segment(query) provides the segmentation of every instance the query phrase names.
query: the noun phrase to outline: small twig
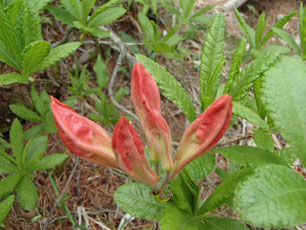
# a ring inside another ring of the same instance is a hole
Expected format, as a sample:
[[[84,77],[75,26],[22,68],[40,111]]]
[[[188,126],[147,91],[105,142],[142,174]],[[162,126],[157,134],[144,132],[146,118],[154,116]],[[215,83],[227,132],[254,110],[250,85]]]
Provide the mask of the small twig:
[[[71,172],[64,188],[62,192],[55,202],[49,214],[43,227],[43,230],[46,230],[49,224],[50,219],[52,216],[56,208],[61,201],[67,190],[69,186],[75,172],[78,164],[79,163],[79,159],[77,156],[75,163],[75,164]]]

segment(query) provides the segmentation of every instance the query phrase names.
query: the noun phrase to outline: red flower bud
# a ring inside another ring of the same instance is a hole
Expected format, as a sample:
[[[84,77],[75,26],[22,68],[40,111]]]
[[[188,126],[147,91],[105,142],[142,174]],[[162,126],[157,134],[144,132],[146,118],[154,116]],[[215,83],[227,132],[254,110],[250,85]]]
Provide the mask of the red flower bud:
[[[105,166],[109,166],[111,167],[118,168],[118,164],[112,149],[112,145],[111,138],[103,128],[96,123],[78,114],[70,107],[62,103],[53,97],[51,95],[51,107],[53,114],[54,119],[56,124],[59,131],[60,137],[67,147],[74,153],[89,161]]]
[[[116,126],[113,135],[112,143],[113,149],[116,155],[120,168],[131,176],[149,185],[153,186],[157,183],[159,179],[157,175],[150,166],[141,141],[136,132],[130,123],[125,117],[121,117]]]
[[[167,170],[171,170],[173,167],[173,162],[171,156],[171,152],[172,148],[171,143],[171,134],[170,129],[167,123],[161,114],[160,97],[158,86],[153,78],[140,63],[135,63],[134,67],[132,71],[131,94],[132,100],[145,132],[147,139],[149,143],[149,146],[152,151],[152,159],[157,162],[161,160],[163,167]]]
[[[177,154],[175,158],[175,168],[173,172],[172,177],[176,175],[189,163],[199,157],[203,155],[212,149],[222,137],[226,131],[232,117],[232,103],[231,96],[226,94],[221,96],[202,113],[190,126],[185,132],[182,138]]]

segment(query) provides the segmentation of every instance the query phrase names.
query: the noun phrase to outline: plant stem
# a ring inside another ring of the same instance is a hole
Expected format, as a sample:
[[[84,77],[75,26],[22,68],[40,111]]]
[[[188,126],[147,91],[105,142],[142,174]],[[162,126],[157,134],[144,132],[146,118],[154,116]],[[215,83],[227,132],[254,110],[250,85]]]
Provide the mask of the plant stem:
[[[163,190],[165,186],[169,183],[170,179],[171,179],[172,171],[168,171],[166,174],[165,179],[164,177],[164,182],[162,184],[160,188],[160,190]]]

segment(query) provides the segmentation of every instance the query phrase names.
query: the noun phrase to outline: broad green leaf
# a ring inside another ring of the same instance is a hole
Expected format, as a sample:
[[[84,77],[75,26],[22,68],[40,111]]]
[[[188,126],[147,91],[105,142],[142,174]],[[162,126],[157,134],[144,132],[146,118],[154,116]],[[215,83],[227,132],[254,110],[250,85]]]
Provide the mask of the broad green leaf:
[[[306,60],[306,7],[303,7],[303,3],[301,1],[300,6],[299,14],[300,24],[299,33],[301,42],[302,54],[303,60]]]
[[[73,22],[75,19],[68,11],[62,8],[56,6],[50,5],[48,7],[47,5],[47,10],[57,19],[62,22],[69,25],[73,25]]]
[[[254,170],[253,168],[245,168],[227,177],[213,192],[210,197],[206,200],[202,206],[198,211],[198,215],[202,215],[208,213],[206,212],[211,212],[218,208],[229,200],[233,199],[235,189],[238,184],[246,180],[246,178],[252,174]]]
[[[47,170],[55,168],[57,166],[62,164],[69,156],[65,154],[52,154],[52,155],[44,157],[41,160],[29,165],[27,168],[27,171],[32,171]]]
[[[24,83],[24,84],[29,82],[29,81],[28,77],[22,76],[21,74],[17,73],[6,73],[8,74],[4,74],[0,75],[0,85],[7,85],[15,83]]]
[[[49,54],[42,62],[37,71],[42,70],[55,64],[61,60],[67,57],[78,49],[81,44],[82,43],[76,42],[69,42],[71,43],[64,44],[50,50]]]
[[[34,126],[28,129],[24,134],[25,140],[27,140],[35,138],[39,136],[42,136],[44,132],[45,126],[45,124],[40,125]]]
[[[0,203],[0,224],[2,224],[5,219],[10,211],[13,205],[14,201],[14,195],[12,195],[10,196],[1,202]]]
[[[198,230],[198,223],[195,221],[190,213],[182,211],[174,205],[169,205],[165,210],[163,215],[162,216],[160,224],[162,230]]]
[[[46,136],[40,136],[31,140],[31,142],[28,142],[25,154],[26,154],[25,159],[26,159],[26,163],[36,161],[40,159],[46,151],[47,150],[48,142],[48,137]]]
[[[27,176],[23,176],[20,181],[17,188],[17,192],[18,198],[20,202],[24,209],[30,211],[35,209],[38,197],[38,193],[36,188],[32,180]]]
[[[51,2],[54,0],[38,0],[40,1],[34,0],[27,0],[29,3],[31,7],[33,7],[36,12],[39,13]]]
[[[88,0],[86,1],[82,1],[82,14],[83,22],[86,23],[87,23],[88,17],[90,13],[94,7],[96,2],[96,0]]]
[[[1,61],[5,63],[10,66],[19,71],[21,71],[22,67],[21,69],[20,59],[15,58],[14,54],[10,52],[10,51],[0,39],[0,61]]]
[[[265,12],[262,12],[258,20],[258,23],[256,28],[255,39],[256,49],[258,49],[262,38],[262,36],[267,25],[268,21],[265,20]]]
[[[110,78],[108,73],[106,64],[103,62],[101,56],[99,55],[93,68],[96,74],[97,79],[97,83],[101,89],[104,89],[106,85],[109,81]]]
[[[166,207],[166,205],[157,202],[154,197],[150,192],[151,192],[150,188],[144,184],[140,183],[129,183],[119,187],[114,194],[114,199],[116,203],[121,209],[135,217],[144,218],[148,220],[156,221],[160,221],[162,217],[163,212]]]
[[[232,161],[240,165],[244,165],[261,166],[269,164],[276,164],[280,165],[287,166],[287,163],[282,158],[278,156],[274,153],[264,149],[248,146],[242,146],[234,145],[236,146],[232,146],[223,148],[218,148],[213,151],[218,152],[220,152],[227,158],[231,161]]]
[[[201,59],[201,70],[200,75],[201,95],[201,99],[202,107],[205,108],[208,106],[207,100],[205,100],[205,97],[210,97],[213,101],[215,98],[217,93],[221,78],[220,70],[221,70],[224,60],[224,51],[225,29],[225,19],[223,14],[215,14],[213,21],[207,34],[206,38],[202,52]]]
[[[273,122],[273,124],[286,140],[291,147],[295,148],[297,154],[301,161],[306,165],[306,102],[306,66],[300,57],[284,57],[277,64],[264,74],[262,81],[262,101],[267,111]]]
[[[23,128],[21,124],[17,118],[16,118],[13,123],[10,129],[10,143],[12,151],[14,156],[20,164],[22,161],[22,157],[24,146],[24,141]]]
[[[147,37],[151,43],[152,41],[153,45],[156,41],[155,40],[155,32],[154,28],[149,19],[146,15],[141,12],[139,12],[138,15],[138,20],[140,24],[142,29],[144,32],[143,37]]]
[[[44,103],[42,99],[36,90],[34,84],[33,84],[31,88],[31,96],[35,109],[38,111],[41,116],[44,116],[45,114],[45,108]]]
[[[239,23],[239,27],[242,33],[247,39],[249,42],[251,46],[251,48],[256,48],[255,33],[255,31],[250,27],[248,25],[243,18],[237,9],[235,7],[235,14],[237,19]]]
[[[21,177],[21,174],[17,174],[15,175],[11,175],[6,177],[0,181],[0,197],[8,195],[14,191]]]
[[[233,114],[239,117],[241,117],[245,119],[252,124],[255,124],[260,126],[260,127],[269,129],[269,125],[263,120],[261,118],[259,115],[249,108],[238,102],[234,101],[233,104]]]
[[[244,38],[242,38],[239,43],[238,47],[235,52],[235,53],[231,66],[227,79],[224,91],[224,95],[225,94],[229,93],[232,86],[233,80],[234,82],[236,77],[240,72],[240,68],[244,55],[246,48],[246,43]]]
[[[272,28],[273,32],[277,35],[289,45],[298,55],[301,55],[301,51],[298,45],[295,41],[293,37],[292,37],[286,32],[280,29],[274,28]]]
[[[44,122],[44,119],[40,117],[37,113],[29,109],[22,105],[17,105],[13,104],[9,106],[13,113],[15,113],[15,114],[23,119],[30,121],[37,122]]]
[[[295,15],[296,15],[297,11],[293,11],[295,12],[290,13],[287,15],[286,15],[277,21],[273,26],[273,28],[281,29],[282,29],[285,24]],[[260,47],[264,46],[269,39],[274,35],[274,33],[272,29],[272,28],[271,28],[264,37],[261,42]]]
[[[262,129],[259,129],[254,132],[254,139],[255,143],[259,148],[267,150],[271,152],[275,151],[274,150],[274,142],[272,136],[267,132]]]
[[[214,155],[210,153],[206,153],[206,154],[199,158],[193,161],[187,165],[187,168],[189,172],[193,179],[197,180],[205,178],[207,176],[215,169],[216,165],[216,161]]]
[[[19,170],[13,163],[0,154],[0,173],[17,173]]]
[[[170,188],[173,194],[173,198],[172,200],[174,205],[180,209],[189,213],[192,215],[196,213],[198,202],[199,191],[200,189],[198,185],[190,176],[187,170],[183,170],[180,174],[170,181]]]
[[[190,15],[193,9],[195,2],[195,0],[180,0],[180,5],[183,11],[185,19],[186,17],[187,19]]]
[[[190,20],[192,20],[200,16],[213,9],[216,5],[211,5],[209,6],[208,6],[194,13],[190,18]]]
[[[102,26],[110,24],[114,22],[119,18],[125,14],[126,10],[122,7],[117,7],[115,8],[110,8],[101,13],[94,19],[89,22],[88,26],[91,27],[95,27]]]
[[[22,72],[24,76],[28,76],[38,71],[39,67],[40,67],[41,63],[44,59],[49,53],[51,46],[49,42],[45,41],[40,41],[38,42],[33,43],[29,46],[31,46],[26,52],[24,55],[23,60],[23,64],[22,62],[23,67],[23,71]]]
[[[306,195],[306,180],[298,173],[289,168],[276,165],[268,165],[254,170],[254,174],[250,176],[242,183],[238,185],[235,191],[234,208],[235,210],[245,222],[259,227],[270,228],[281,228],[292,227],[296,225],[300,225],[306,222]]]
[[[205,223],[203,223],[200,229],[207,230],[249,230],[249,228],[247,227],[241,222],[237,220],[228,218],[227,218],[208,217],[207,217],[201,221]]]
[[[89,23],[94,20],[95,20],[95,18],[108,9],[113,6],[120,2],[120,0],[111,0],[109,1],[103,5],[98,8],[92,15],[89,20]]]
[[[164,96],[173,102],[182,110],[189,121],[191,122],[196,119],[195,109],[193,104],[189,96],[181,84],[163,67],[149,58],[146,57],[138,53],[136,56],[137,61],[139,61],[153,77],[156,81]]]

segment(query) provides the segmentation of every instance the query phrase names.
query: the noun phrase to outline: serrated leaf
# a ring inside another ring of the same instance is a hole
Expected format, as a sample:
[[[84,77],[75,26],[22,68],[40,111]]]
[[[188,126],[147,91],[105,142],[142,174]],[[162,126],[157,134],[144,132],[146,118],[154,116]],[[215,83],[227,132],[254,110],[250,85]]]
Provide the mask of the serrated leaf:
[[[42,136],[44,132],[45,126],[45,124],[40,125],[34,126],[27,130],[24,134],[25,140],[27,140],[35,138],[39,136]]]
[[[29,82],[29,81],[28,77],[26,77],[18,73],[6,73],[8,74],[4,74],[0,75],[0,85],[7,85],[15,83],[22,83],[24,84]]]
[[[202,224],[200,229],[211,230],[249,230],[249,228],[247,227],[241,222],[237,220],[228,218],[227,218],[208,217],[207,217],[201,221],[205,222]]]
[[[40,1],[34,0],[27,0],[32,8],[34,8],[34,10],[38,13],[40,13],[46,6],[47,5],[54,0],[38,0]]]
[[[65,0],[60,0],[61,3],[69,14],[73,16],[75,20],[81,20],[81,16],[80,13],[76,7],[75,2],[77,1]]]
[[[200,16],[201,16],[207,12],[213,9],[216,5],[212,5],[205,7],[202,9],[194,13],[190,18],[190,20],[192,20]]]
[[[20,164],[22,161],[22,156],[24,147],[24,143],[23,128],[21,124],[17,118],[16,118],[13,123],[10,129],[10,143],[12,151],[14,156]]]
[[[187,165],[187,169],[192,177],[193,179],[197,180],[205,178],[207,176],[215,169],[216,165],[216,161],[214,155],[210,153],[206,153],[206,154],[199,158],[193,161]]]
[[[104,11],[120,2],[120,0],[111,0],[109,1],[103,5],[98,8],[92,15],[89,20],[89,23],[93,20],[100,14],[104,12]]]
[[[268,21],[265,21],[265,12],[262,12],[258,20],[257,27],[256,26],[255,40],[256,48],[259,48],[260,43],[262,38],[262,36],[267,25]]]
[[[259,148],[248,146],[241,146],[235,145],[237,146],[233,146],[222,148],[218,148],[213,151],[218,152],[220,152],[227,158],[231,161],[232,161],[240,165],[244,165],[261,166],[269,164],[276,164],[280,165],[287,166],[287,162],[285,161],[275,153],[270,151]]]
[[[51,46],[49,42],[45,41],[40,41],[38,42],[34,42],[34,44],[29,48],[28,49],[24,55],[23,60],[23,64],[22,62],[23,67],[23,71],[22,72],[24,76],[28,76],[38,71],[39,67],[40,67],[41,63],[44,59],[49,53]]]
[[[38,197],[38,194],[37,189],[32,180],[27,176],[23,176],[20,181],[17,188],[17,192],[18,198],[20,202],[24,209],[30,211],[35,209]]]
[[[235,7],[235,14],[237,19],[239,23],[239,27],[242,33],[247,39],[249,42],[251,46],[251,48],[256,48],[255,33],[255,31],[250,27],[248,25],[243,18],[237,9]]]
[[[306,222],[306,205],[302,205],[306,203],[306,182],[301,175],[289,168],[275,165],[266,165],[268,166],[258,168],[254,170],[254,174],[248,177],[244,182],[238,185],[235,191],[234,208],[235,210],[245,222],[257,226],[267,228],[281,228],[292,227],[295,225],[300,225]]]
[[[41,160],[29,165],[27,168],[27,171],[32,171],[47,170],[55,168],[57,166],[62,164],[69,156],[70,155],[62,154],[52,154],[52,155],[44,157]]]
[[[166,205],[158,203],[150,192],[151,192],[150,188],[144,184],[140,183],[129,183],[119,187],[114,194],[114,199],[116,203],[121,209],[135,217],[144,218],[148,220],[156,221],[160,221],[163,211],[166,207]]]
[[[300,23],[299,32],[301,42],[302,54],[303,60],[306,60],[306,7],[303,7],[303,3],[302,2],[300,3],[299,18]]]
[[[292,37],[286,32],[280,29],[274,28],[272,28],[273,32],[277,35],[289,45],[298,55],[301,55],[301,51],[298,45],[295,41],[293,37]]]
[[[1,202],[0,203],[0,224],[2,224],[2,223],[5,219],[10,211],[13,205],[14,201],[14,195],[12,195],[10,196]]]
[[[101,89],[104,89],[106,85],[109,81],[110,78],[108,73],[106,64],[103,62],[101,56],[99,55],[93,68],[96,74],[97,79],[97,83]]]
[[[67,57],[78,49],[81,44],[80,42],[69,42],[71,43],[64,44],[50,50],[49,54],[42,62],[38,69],[38,71],[49,67],[55,64],[61,60]]]
[[[40,136],[31,140],[31,142],[28,142],[25,154],[26,154],[25,157],[26,163],[32,163],[39,160],[43,155],[46,152],[48,144],[48,137],[46,136]]]
[[[221,73],[218,69],[222,68],[224,60],[224,51],[225,29],[225,19],[223,14],[215,14],[214,18],[207,34],[206,38],[202,52],[201,59],[201,70],[200,75],[201,95],[201,99],[202,107],[205,108],[209,105],[205,99],[206,96],[214,100],[216,96],[220,82],[221,78]]]
[[[259,148],[267,150],[272,152],[273,150],[274,152],[274,142],[272,136],[268,134],[270,133],[263,131],[265,130],[259,129],[254,132],[254,139],[255,143]]]
[[[102,26],[110,24],[114,22],[119,18],[125,14],[126,10],[122,7],[118,7],[114,8],[110,8],[106,10],[98,15],[92,20],[89,22],[88,26],[93,28],[95,27]]]
[[[153,45],[156,41],[155,40],[155,32],[154,28],[149,19],[146,15],[141,12],[139,12],[138,15],[138,20],[140,23],[140,25],[144,33],[143,36],[143,38],[147,37],[151,43],[152,41]]]
[[[213,192],[210,197],[206,200],[202,206],[198,211],[198,215],[202,215],[208,212],[211,212],[218,208],[222,205],[229,200],[233,198],[235,189],[237,185],[245,180],[253,173],[254,169],[252,168],[245,168],[227,177],[226,178]]]
[[[48,7],[47,5],[47,10],[57,19],[62,22],[69,25],[73,25],[73,22],[75,19],[68,11],[62,8],[55,6],[49,5]]]
[[[29,109],[22,105],[17,105],[13,104],[9,106],[13,113],[22,118],[23,119],[30,121],[37,122],[44,122],[44,119],[40,117],[37,113]]]
[[[19,170],[16,166],[7,159],[0,154],[0,173],[17,173]]]
[[[33,84],[31,88],[31,96],[35,109],[39,112],[41,116],[44,116],[45,114],[45,108],[44,103],[42,99],[36,90],[34,84]]]
[[[182,110],[189,121],[191,122],[196,119],[195,109],[193,104],[189,96],[181,84],[163,67],[157,63],[150,59],[138,53],[136,56],[137,61],[139,61],[153,77],[156,81],[164,96],[173,102]]]
[[[233,114],[239,117],[241,117],[245,119],[252,124],[258,125],[263,128],[269,129],[269,125],[263,120],[261,118],[259,115],[249,108],[238,102],[234,101],[233,104]]]
[[[15,58],[14,54],[10,52],[10,51],[0,39],[0,61],[4,62],[5,63],[15,69],[19,71],[21,71],[22,67],[21,69],[20,59]]]
[[[21,177],[21,174],[17,174],[15,175],[11,175],[6,177],[0,181],[0,197],[8,195],[14,191]]]
[[[295,149],[298,156],[305,166],[306,164],[306,107],[306,67],[300,57],[284,57],[277,64],[264,74],[262,81],[262,101],[267,111],[273,122],[273,124],[286,140],[289,144],[289,145]]]
[[[195,0],[180,0],[180,5],[183,11],[185,19],[186,17],[187,19],[190,15],[193,9],[195,2]]]

